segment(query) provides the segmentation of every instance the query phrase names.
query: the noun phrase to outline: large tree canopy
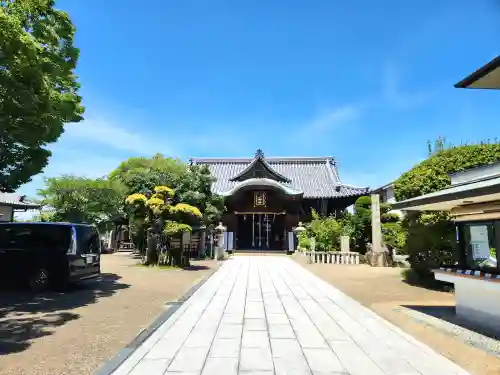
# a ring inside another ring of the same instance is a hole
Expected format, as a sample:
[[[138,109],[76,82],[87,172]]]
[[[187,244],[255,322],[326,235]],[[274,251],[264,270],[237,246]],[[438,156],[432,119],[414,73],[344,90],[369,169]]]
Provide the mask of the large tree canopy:
[[[48,143],[55,142],[63,132],[63,124],[70,122],[82,121],[83,108],[81,104],[81,98],[77,93],[79,87],[74,72],[80,52],[73,44],[75,29],[68,15],[64,12],[54,9],[55,0],[0,0],[0,191],[12,191],[30,180],[33,175],[40,173],[46,165],[51,154],[45,147]]]
[[[102,229],[110,229],[116,219],[124,215],[124,189],[119,182],[102,179],[91,179],[82,177],[68,176],[64,176],[56,178],[50,178],[46,180],[46,187],[38,192],[43,198],[42,203],[53,208],[54,210],[51,220],[56,221],[64,221],[78,223],[93,223],[97,225]]]
[[[188,166],[180,160],[162,156],[160,153],[150,158],[136,157],[130,158],[120,164],[120,166],[109,175],[110,180],[118,181],[125,186],[127,195],[138,193],[149,195],[154,191],[155,186],[169,186],[175,189],[176,193],[174,199],[175,203],[184,202],[199,208],[203,215],[203,224],[210,224],[219,220],[221,212],[223,208],[223,199],[211,193],[211,185],[214,180],[206,166]]]
[[[157,153],[152,158],[138,157],[132,157],[122,162],[117,169],[110,173],[109,179],[120,181],[127,188],[126,195],[137,193],[148,194],[153,192],[155,186],[172,186],[176,187],[187,168],[186,164],[178,159],[169,158]]]

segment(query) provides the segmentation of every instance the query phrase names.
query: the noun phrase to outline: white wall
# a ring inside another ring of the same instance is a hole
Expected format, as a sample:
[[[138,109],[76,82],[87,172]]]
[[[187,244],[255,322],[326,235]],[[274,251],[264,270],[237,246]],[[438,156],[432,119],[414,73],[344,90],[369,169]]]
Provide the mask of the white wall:
[[[12,213],[12,207],[0,205],[0,221],[10,221]]]
[[[498,331],[500,326],[500,283],[491,281],[457,276],[452,273],[446,273],[436,272],[434,277],[438,280],[454,283],[455,289],[456,311],[457,316],[472,323]]]
[[[496,163],[489,165],[478,167],[463,171],[457,173],[450,176],[452,185],[454,185],[462,183],[466,183],[474,180],[496,176],[500,175],[500,163]]]
[[[381,203],[385,203],[392,204],[397,202],[397,201],[394,194],[394,190],[392,185],[389,185],[388,187],[381,191],[379,193]],[[402,211],[398,210],[391,210],[390,213],[395,213],[401,216],[403,216],[404,215]]]

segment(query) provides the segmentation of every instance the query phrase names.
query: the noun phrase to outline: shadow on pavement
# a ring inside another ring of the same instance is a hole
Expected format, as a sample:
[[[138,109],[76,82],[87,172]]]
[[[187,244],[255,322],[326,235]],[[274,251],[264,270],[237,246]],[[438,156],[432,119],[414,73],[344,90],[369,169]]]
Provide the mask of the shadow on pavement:
[[[193,271],[208,270],[210,267],[203,265],[191,265],[187,267],[183,267],[182,270],[189,271]]]
[[[0,290],[0,355],[23,351],[28,348],[35,339],[52,334],[56,328],[80,317],[80,315],[69,310],[96,303],[102,298],[110,297],[120,290],[128,288],[130,285],[118,282],[121,277],[115,274],[106,273],[101,275],[98,279],[74,285],[67,292],[49,292],[38,294],[34,294],[24,290]]]
[[[500,332],[496,332],[491,329],[463,319],[457,316],[454,306],[436,306],[414,305],[400,305],[403,307],[426,315],[452,324],[495,340],[500,340]]]

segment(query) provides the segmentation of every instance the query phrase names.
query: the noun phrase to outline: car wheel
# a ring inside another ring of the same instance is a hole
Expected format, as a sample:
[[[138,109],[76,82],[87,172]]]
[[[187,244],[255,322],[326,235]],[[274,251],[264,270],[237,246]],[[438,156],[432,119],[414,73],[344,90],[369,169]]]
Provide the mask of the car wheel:
[[[29,281],[29,285],[31,290],[36,293],[41,292],[47,290],[50,284],[49,276],[49,272],[44,268],[38,268],[33,274],[30,278]]]

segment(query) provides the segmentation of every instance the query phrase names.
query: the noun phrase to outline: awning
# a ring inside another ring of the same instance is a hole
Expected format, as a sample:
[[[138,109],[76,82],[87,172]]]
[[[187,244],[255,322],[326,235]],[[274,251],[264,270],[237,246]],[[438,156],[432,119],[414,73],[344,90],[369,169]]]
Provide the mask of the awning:
[[[488,202],[500,201],[500,176],[497,177],[456,185],[449,188],[392,204],[392,208],[397,210],[418,211],[450,211],[455,208],[462,206]]]
[[[271,179],[265,178],[250,178],[239,183],[232,188],[226,191],[221,194],[223,196],[231,196],[241,189],[249,187],[258,188],[269,187],[274,188],[281,191],[287,195],[294,196],[298,196],[303,195],[302,191],[297,190]]]
[[[462,80],[458,83],[453,86],[459,88],[486,89],[500,89],[500,56],[497,57],[479,69]]]

